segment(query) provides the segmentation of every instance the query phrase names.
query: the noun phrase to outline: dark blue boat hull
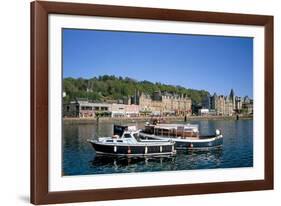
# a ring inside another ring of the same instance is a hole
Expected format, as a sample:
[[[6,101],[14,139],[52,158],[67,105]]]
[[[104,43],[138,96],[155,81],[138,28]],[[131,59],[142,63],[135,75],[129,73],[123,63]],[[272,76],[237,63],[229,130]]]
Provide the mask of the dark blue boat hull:
[[[200,141],[200,139],[197,141],[185,139],[184,140],[175,138],[173,138],[171,139],[175,142],[175,146],[177,150],[196,149],[210,149],[219,147],[223,145],[223,137],[220,137],[214,138],[214,136],[208,136],[211,138],[202,138],[206,140],[204,141]],[[153,140],[154,139],[169,139],[169,137],[153,137],[144,133],[141,133],[140,137],[143,139]]]
[[[93,142],[90,142],[93,147],[96,151],[98,153],[102,154],[121,155],[153,155],[158,154],[156,155],[167,154],[175,154],[174,145],[163,145],[161,149],[160,146],[127,146],[117,145],[119,146],[113,145],[106,145]]]
[[[216,148],[222,146],[223,142],[223,138],[219,138],[211,141],[205,142],[183,142],[175,141],[176,143],[175,145],[176,149],[209,149]]]

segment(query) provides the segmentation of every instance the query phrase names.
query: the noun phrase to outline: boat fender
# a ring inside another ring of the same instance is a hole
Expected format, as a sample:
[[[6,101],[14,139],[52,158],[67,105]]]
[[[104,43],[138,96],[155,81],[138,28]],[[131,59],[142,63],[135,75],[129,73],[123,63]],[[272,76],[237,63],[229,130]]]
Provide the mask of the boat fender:
[[[129,146],[128,149],[127,153],[130,154],[131,154],[131,150]]]
[[[147,154],[148,150],[147,146],[146,148],[145,146],[145,154]]]
[[[160,146],[160,153],[162,153],[162,146]]]
[[[220,130],[218,129],[216,129],[216,134],[217,136],[220,135]]]
[[[117,152],[117,146],[114,146],[114,152]]]
[[[193,144],[191,142],[190,147],[191,148],[193,148]]]

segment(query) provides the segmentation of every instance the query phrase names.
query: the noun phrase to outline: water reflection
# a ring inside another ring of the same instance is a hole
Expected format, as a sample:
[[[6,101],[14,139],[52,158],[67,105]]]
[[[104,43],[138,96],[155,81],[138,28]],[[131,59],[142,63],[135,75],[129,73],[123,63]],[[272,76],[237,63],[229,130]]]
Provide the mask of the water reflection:
[[[87,139],[97,138],[98,135],[103,136],[112,136],[112,131],[113,123],[100,123],[98,128],[96,124],[86,124],[64,125],[63,152],[63,175],[70,175],[93,174],[106,174],[117,173],[140,172],[167,171],[181,170],[202,169],[222,168],[249,167],[253,166],[253,120],[240,120],[238,121],[195,121],[190,123],[199,124],[201,134],[208,134],[213,132],[216,128],[220,128],[223,132],[224,138],[223,146],[215,149],[198,151],[194,150],[188,150],[184,151],[178,150],[176,156],[144,157],[120,157],[113,156],[97,155],[92,147],[87,141]],[[144,126],[143,122],[133,123],[140,127]]]
[[[223,153],[222,147],[216,149],[197,151],[180,151],[179,149],[177,155],[146,156],[137,157],[127,156],[120,156],[96,155],[94,157],[91,161],[91,167],[101,173],[106,170],[110,168],[116,172],[120,172],[128,170],[129,167],[131,172],[147,172],[169,170],[195,169],[200,168],[218,168],[221,162],[221,158]]]
[[[147,157],[143,156],[139,157],[115,156],[97,155],[91,162],[93,167],[107,166],[111,166],[120,167],[132,166],[136,164],[142,163],[147,166],[149,166],[150,163],[156,163],[160,164],[161,167],[163,163],[173,163],[174,159],[175,161],[175,156],[164,156],[152,157],[154,156]]]

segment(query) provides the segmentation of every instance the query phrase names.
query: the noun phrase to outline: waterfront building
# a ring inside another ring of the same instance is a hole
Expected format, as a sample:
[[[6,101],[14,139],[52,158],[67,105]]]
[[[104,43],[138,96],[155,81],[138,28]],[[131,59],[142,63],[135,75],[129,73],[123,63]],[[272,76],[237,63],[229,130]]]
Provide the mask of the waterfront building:
[[[136,117],[140,115],[139,110],[139,105],[129,104],[125,106],[125,110],[127,118],[128,117]]]
[[[125,107],[126,105],[125,104],[121,104],[113,103],[111,106],[111,117],[122,117],[126,116],[126,112]]]
[[[139,116],[139,105],[129,104],[117,104],[113,103],[111,107],[111,117],[135,117]]]
[[[219,115],[224,115],[225,109],[225,97],[222,95],[218,96],[215,100],[216,104],[215,103],[216,107],[217,113]]]
[[[230,116],[232,116],[234,113],[234,96],[233,96],[229,95],[231,96],[227,96],[225,97],[224,110],[223,115]]]
[[[111,104],[107,103],[101,103],[89,102],[88,99],[77,98],[77,99],[68,103],[63,104],[63,116],[70,117],[95,117],[97,114],[103,116],[110,116],[111,114],[111,108],[112,108]]]
[[[215,111],[216,115],[220,115],[231,116],[235,114],[245,113],[246,114],[252,114],[253,112],[253,100],[252,100],[248,97],[247,96],[242,99],[241,97],[235,96],[234,90],[232,88],[228,96],[218,95],[215,93],[211,96],[209,95],[202,99],[202,108],[204,109],[208,109],[214,111]]]
[[[201,108],[203,109],[199,109],[198,114],[198,115],[203,116],[209,115],[209,109],[207,109]]]
[[[139,105],[140,113],[140,114],[145,115],[150,115],[154,109],[153,107],[152,109],[152,100],[149,95],[145,94],[136,94],[138,95],[133,98],[137,101],[133,102],[137,105]]]
[[[131,98],[133,100],[132,103],[139,105],[140,114],[145,115],[181,115],[179,116],[187,115],[191,115],[191,106],[192,102],[190,98],[183,95],[173,94],[166,92],[162,92],[158,91],[156,92],[155,92],[151,95],[146,94],[137,92],[136,95]]]
[[[243,102],[241,97],[236,96],[235,99],[235,112],[237,113],[241,113],[242,108],[242,104]]]
[[[78,98],[69,103],[65,103],[63,106],[63,116],[66,117],[77,117],[81,118],[92,117],[100,116],[113,117],[134,117],[139,116],[139,105],[129,104],[120,104],[114,101],[113,103],[105,102],[92,102],[87,99]]]
[[[243,113],[248,114],[253,114],[253,100],[252,100],[247,96],[245,96],[242,103],[242,109]]]

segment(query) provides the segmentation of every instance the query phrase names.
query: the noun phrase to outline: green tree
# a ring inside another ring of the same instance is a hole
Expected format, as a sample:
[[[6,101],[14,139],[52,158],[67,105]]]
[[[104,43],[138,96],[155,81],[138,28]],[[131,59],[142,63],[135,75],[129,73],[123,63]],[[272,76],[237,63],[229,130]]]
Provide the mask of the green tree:
[[[204,90],[198,90],[189,88],[185,88],[181,86],[177,86],[164,84],[160,82],[153,83],[145,80],[143,81],[138,81],[134,79],[127,77],[117,77],[113,75],[102,75],[104,76],[94,77],[89,79],[79,78],[64,78],[63,83],[63,89],[66,93],[64,100],[66,102],[74,100],[76,98],[87,98],[94,101],[102,101],[110,99],[115,100],[119,99],[125,96],[130,96],[135,95],[136,90],[137,91],[152,95],[151,94],[155,91],[167,92],[169,93],[187,96],[190,97],[195,104],[200,103],[205,96],[209,94],[209,92]]]

